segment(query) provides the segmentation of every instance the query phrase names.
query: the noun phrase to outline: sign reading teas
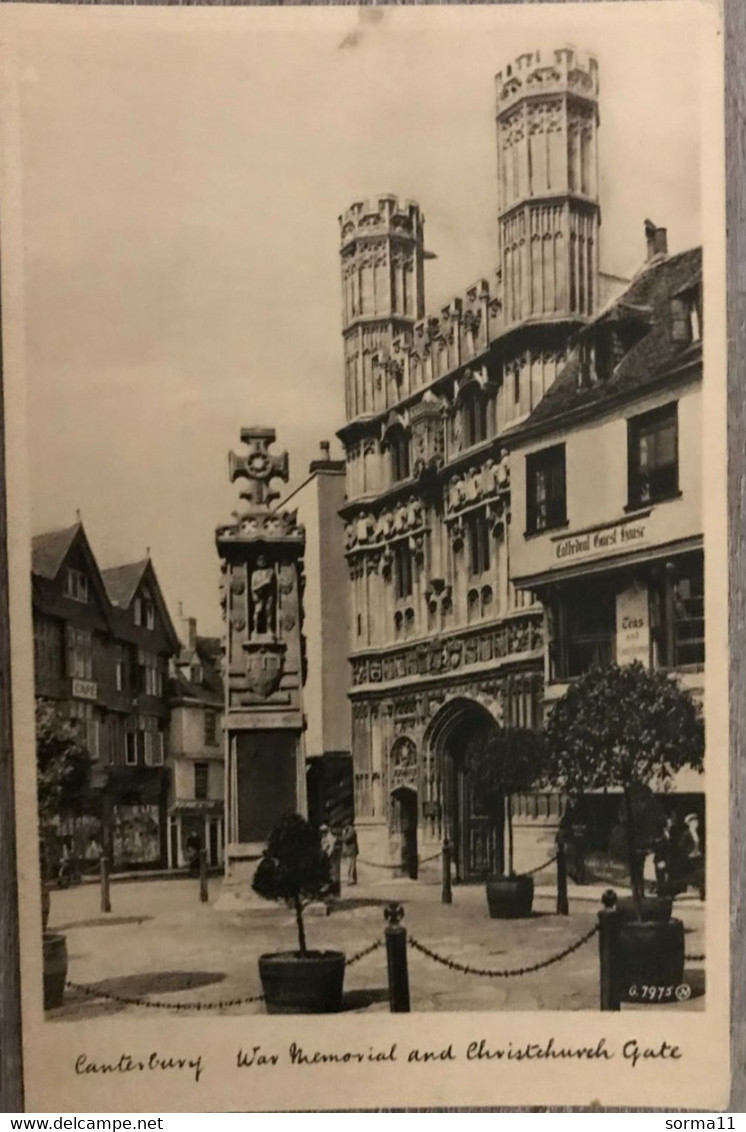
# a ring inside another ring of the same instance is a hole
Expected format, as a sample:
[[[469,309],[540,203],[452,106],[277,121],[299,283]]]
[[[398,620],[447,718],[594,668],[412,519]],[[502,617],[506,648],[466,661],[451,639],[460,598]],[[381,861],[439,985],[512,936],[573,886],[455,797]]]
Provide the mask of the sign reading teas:
[[[650,661],[650,626],[648,592],[646,586],[634,581],[630,586],[616,595],[616,659],[618,664],[625,665],[638,660],[648,668]]]
[[[556,540],[555,550],[556,558],[564,562],[574,559],[582,559],[610,553],[635,549],[647,542],[648,521],[639,519],[619,522],[613,525],[585,532],[579,535],[563,537]]]

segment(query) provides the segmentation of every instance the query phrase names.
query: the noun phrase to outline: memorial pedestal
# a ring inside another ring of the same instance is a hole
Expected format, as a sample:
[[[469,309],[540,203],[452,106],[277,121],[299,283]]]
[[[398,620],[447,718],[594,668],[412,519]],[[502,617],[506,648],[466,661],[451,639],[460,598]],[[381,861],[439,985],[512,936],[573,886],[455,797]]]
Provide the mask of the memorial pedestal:
[[[269,487],[273,478],[288,479],[287,454],[273,455],[267,450],[275,439],[274,429],[250,428],[241,430],[241,439],[249,448],[247,456],[229,455],[230,480],[245,479],[249,485],[240,493],[243,508],[235,512],[233,523],[217,528],[216,539],[222,574],[221,595],[225,625],[225,727],[228,741],[226,785],[227,843],[223,904],[260,902],[250,889],[254,873],[269,835],[280,818],[288,812],[306,814],[305,765],[303,730],[302,689],[305,676],[305,649],[301,631],[305,531],[297,522],[296,513],[276,511],[271,505],[278,495]]]

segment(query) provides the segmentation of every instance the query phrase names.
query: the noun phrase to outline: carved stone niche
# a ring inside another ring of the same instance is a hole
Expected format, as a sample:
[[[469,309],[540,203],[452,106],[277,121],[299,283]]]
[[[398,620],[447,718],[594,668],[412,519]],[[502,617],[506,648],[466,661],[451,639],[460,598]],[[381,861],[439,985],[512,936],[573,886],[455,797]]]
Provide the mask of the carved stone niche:
[[[411,739],[405,736],[400,736],[393,744],[390,754],[389,766],[390,772],[389,777],[390,789],[393,790],[405,786],[415,789],[417,788],[418,766],[417,749]]]
[[[443,403],[432,392],[427,392],[420,401],[411,408],[410,413],[414,475],[421,477],[429,471],[439,470],[443,463],[445,445],[444,432]]]

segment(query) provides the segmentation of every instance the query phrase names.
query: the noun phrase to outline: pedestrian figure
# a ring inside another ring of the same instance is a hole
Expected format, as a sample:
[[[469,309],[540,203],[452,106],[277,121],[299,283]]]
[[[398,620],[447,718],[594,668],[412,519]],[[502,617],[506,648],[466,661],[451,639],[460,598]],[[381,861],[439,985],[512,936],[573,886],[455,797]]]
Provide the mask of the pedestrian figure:
[[[199,858],[201,847],[201,841],[196,832],[192,832],[187,839],[186,843],[186,847],[190,872],[195,876],[199,871]]]
[[[673,881],[672,873],[673,855],[673,847],[672,834],[674,827],[674,818],[669,815],[666,820],[660,835],[654,846],[653,857],[656,891],[659,896],[672,895]]]
[[[57,872],[57,883],[59,888],[69,888],[72,878],[72,857],[69,838],[65,837],[61,841],[58,867]]]
[[[322,824],[319,829],[321,849],[329,863],[330,887],[327,903],[327,915],[331,910],[331,898],[340,895],[339,872],[339,859],[337,851],[337,839],[328,825]]]
[[[347,883],[350,885],[357,885],[357,869],[358,843],[356,831],[353,822],[348,822],[345,826],[342,835],[342,852],[343,856],[347,861]]]
[[[700,899],[704,900],[705,890],[704,856],[701,836],[699,830],[699,820],[698,815],[691,813],[684,818],[685,827],[681,840],[681,851],[687,862],[687,881],[698,888]]]
[[[576,884],[583,885],[587,883],[586,856],[586,847],[587,825],[584,819],[584,807],[581,799],[574,799],[567,807],[559,823],[559,830],[564,839],[568,860],[568,871]]]
[[[341,894],[341,871],[342,849],[342,830],[335,826],[331,831],[334,844],[332,849],[331,860],[332,895],[338,898]]]

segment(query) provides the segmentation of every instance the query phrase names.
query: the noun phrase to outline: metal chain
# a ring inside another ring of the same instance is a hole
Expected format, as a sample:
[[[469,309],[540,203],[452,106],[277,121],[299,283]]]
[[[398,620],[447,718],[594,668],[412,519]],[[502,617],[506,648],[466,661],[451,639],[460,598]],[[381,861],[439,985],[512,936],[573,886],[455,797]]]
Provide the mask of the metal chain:
[[[686,954],[684,957],[686,962],[701,962],[705,961],[705,954]]]
[[[101,998],[123,1005],[134,1005],[154,1009],[196,1011],[215,1009],[224,1009],[265,1000],[263,995],[256,995],[228,1000],[222,1000],[214,1002],[175,1002],[171,1003],[123,996],[110,993],[91,987],[67,981],[65,985],[71,989],[82,993],[92,998]]]
[[[66,986],[89,997],[109,1000],[121,1005],[142,1006],[146,1008],[182,1011],[220,1010],[263,1001],[263,994],[210,1002],[164,1002],[118,995],[67,980]],[[346,961],[345,966],[348,967],[364,958],[382,946],[383,940],[379,938]]]
[[[374,942],[357,953],[347,960],[345,964],[346,968],[359,961],[375,951],[383,945],[383,940],[379,938],[373,941]]]
[[[521,874],[521,875],[530,876],[535,874],[550,866],[557,861],[557,853],[555,855],[540,865]]]
[[[390,864],[374,862],[369,861],[362,858],[358,857],[358,863],[365,866],[381,869],[392,870],[401,869],[405,867],[402,863]],[[426,858],[418,858],[418,865],[423,865],[439,858],[443,854],[441,849],[437,853]]]
[[[506,978],[531,974],[558,962],[565,958],[588,942],[598,931],[597,923],[585,934],[558,954],[529,966],[510,969],[484,969],[472,967],[442,956],[422,944],[410,935],[407,942],[411,947],[444,966],[462,973],[492,978]]]

